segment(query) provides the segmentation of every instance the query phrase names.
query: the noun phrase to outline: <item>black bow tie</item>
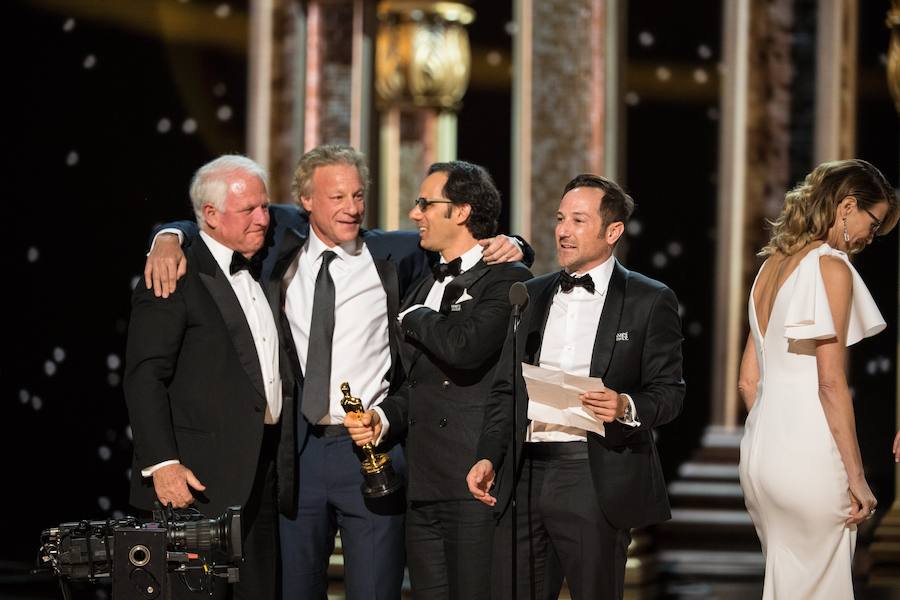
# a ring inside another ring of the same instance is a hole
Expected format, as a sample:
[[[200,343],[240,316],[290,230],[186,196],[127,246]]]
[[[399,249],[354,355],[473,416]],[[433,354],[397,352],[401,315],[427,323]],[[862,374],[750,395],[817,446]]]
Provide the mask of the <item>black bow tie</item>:
[[[443,282],[447,276],[451,276],[455,277],[461,274],[461,257],[458,257],[448,263],[437,263],[432,266],[432,272],[436,281]]]
[[[560,290],[564,293],[569,293],[575,287],[582,287],[589,293],[593,294],[595,290],[595,285],[589,273],[580,277],[575,277],[564,271],[561,273],[560,284]]]
[[[246,269],[253,278],[258,281],[261,275],[262,263],[262,259],[259,254],[255,254],[249,259],[240,253],[236,251],[232,255],[232,260],[230,264],[230,274],[234,274],[242,270]]]

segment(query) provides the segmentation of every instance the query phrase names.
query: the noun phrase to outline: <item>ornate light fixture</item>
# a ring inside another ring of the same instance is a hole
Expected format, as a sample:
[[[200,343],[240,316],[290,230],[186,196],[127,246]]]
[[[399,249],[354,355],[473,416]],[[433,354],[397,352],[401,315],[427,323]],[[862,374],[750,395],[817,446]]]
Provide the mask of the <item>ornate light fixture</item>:
[[[380,105],[392,107],[403,106],[455,109],[467,89],[470,72],[470,53],[468,35],[464,27],[474,20],[474,11],[464,4],[453,2],[435,2],[408,0],[382,1],[378,6],[379,27],[376,41],[375,60],[376,64],[375,87]]]
[[[889,88],[894,100],[897,111],[900,114],[900,0],[893,0],[893,5],[887,14],[886,25],[892,31],[888,56],[887,73]]]

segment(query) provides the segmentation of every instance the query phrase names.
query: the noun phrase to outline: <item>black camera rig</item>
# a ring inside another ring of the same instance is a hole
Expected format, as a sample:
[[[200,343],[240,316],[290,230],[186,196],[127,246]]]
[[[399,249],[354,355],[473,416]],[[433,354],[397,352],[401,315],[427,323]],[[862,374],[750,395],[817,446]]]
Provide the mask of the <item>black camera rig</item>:
[[[117,600],[167,600],[171,599],[170,580],[173,575],[184,579],[185,584],[191,591],[212,593],[214,577],[221,577],[235,583],[239,578],[238,567],[243,557],[241,538],[241,507],[231,507],[218,518],[208,518],[195,510],[173,511],[171,507],[155,510],[150,521],[141,521],[133,517],[102,521],[84,521],[65,523],[42,531],[38,570],[50,569],[58,576],[64,597],[68,598],[67,581],[98,581],[111,579],[113,597]]]

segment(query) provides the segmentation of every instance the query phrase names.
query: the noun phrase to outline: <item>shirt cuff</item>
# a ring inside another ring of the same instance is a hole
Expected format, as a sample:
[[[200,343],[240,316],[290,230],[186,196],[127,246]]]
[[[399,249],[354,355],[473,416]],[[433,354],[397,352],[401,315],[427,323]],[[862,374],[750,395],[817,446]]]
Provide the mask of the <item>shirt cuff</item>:
[[[178,236],[179,241],[179,245],[183,244],[184,240],[184,235],[182,231],[176,228],[166,228],[159,231],[154,237],[149,251],[147,254],[148,257],[150,253],[152,253],[156,243],[160,235],[168,233],[175,234]]]
[[[523,243],[517,238],[513,236],[504,236],[519,249],[519,251],[524,253],[523,248]]]
[[[154,472],[163,467],[174,464],[180,464],[180,460],[168,460],[159,463],[150,467],[141,470],[142,477],[150,477]]]
[[[380,418],[382,427],[380,435],[375,439],[373,441],[373,446],[377,447],[383,440],[387,435],[389,431],[390,427],[390,423],[386,416],[384,412],[380,407],[376,406],[372,410],[378,414]]]
[[[404,316],[420,308],[428,308],[425,304],[416,304],[403,311],[398,314],[398,322],[402,322]]]
[[[621,395],[625,397],[629,403],[630,407],[630,419],[626,419],[625,417],[615,419],[618,421],[618,422],[631,427],[637,427],[642,424],[638,421],[638,415],[636,411],[636,407],[633,400],[629,394],[622,393]]]

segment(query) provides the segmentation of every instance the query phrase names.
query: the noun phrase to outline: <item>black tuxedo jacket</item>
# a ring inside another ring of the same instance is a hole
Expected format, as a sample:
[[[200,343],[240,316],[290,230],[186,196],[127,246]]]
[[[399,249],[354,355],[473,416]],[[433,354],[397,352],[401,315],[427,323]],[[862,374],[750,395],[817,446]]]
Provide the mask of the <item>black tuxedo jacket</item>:
[[[439,312],[428,309],[418,309],[406,315],[401,328],[405,341],[400,350],[408,379],[397,394],[391,395],[380,405],[390,423],[390,439],[405,437],[409,477],[407,498],[414,501],[470,499],[465,477],[474,460],[478,435],[483,425],[484,407],[509,324],[510,307],[508,293],[513,282],[531,279],[531,272],[520,262],[489,266],[481,261],[446,285]],[[403,308],[424,302],[435,281],[430,272],[413,289],[405,300]],[[465,295],[471,299],[457,301]]]
[[[266,400],[258,357],[247,321],[232,287],[203,241],[196,241],[185,250],[188,263],[187,274],[178,283],[177,290],[168,299],[157,298],[141,284],[135,287],[127,344],[124,386],[134,440],[134,455],[131,480],[131,501],[137,508],[151,510],[156,497],[151,478],[142,478],[140,470],[169,459],[178,459],[208,487],[205,492],[195,494],[197,508],[209,516],[216,516],[229,506],[247,503],[255,476],[263,437]],[[282,426],[277,461],[279,509],[286,514],[294,512],[294,464],[296,457],[293,426]],[[280,358],[283,391],[282,424],[294,423],[294,382],[283,349]],[[263,285],[277,324],[279,294],[277,287]]]
[[[587,436],[590,462],[595,492],[602,510],[611,524],[621,529],[645,526],[671,518],[665,483],[651,430],[674,419],[681,411],[685,389],[682,377],[681,328],[676,297],[670,289],[658,282],[624,268],[616,262],[596,333],[589,375],[602,377],[607,388],[631,395],[641,426],[631,427],[615,422],[605,425],[605,437],[589,432]],[[490,460],[498,473],[493,492],[498,499],[497,512],[502,515],[508,504],[516,478],[510,458],[512,443],[512,389],[516,385],[518,429],[516,433],[517,458],[521,458],[527,425],[527,396],[524,380],[512,370],[512,335],[508,335],[489,398],[484,427],[478,445],[477,458]],[[530,302],[523,313],[517,336],[518,361],[539,365],[544,330],[560,275],[559,271],[527,282]]]

